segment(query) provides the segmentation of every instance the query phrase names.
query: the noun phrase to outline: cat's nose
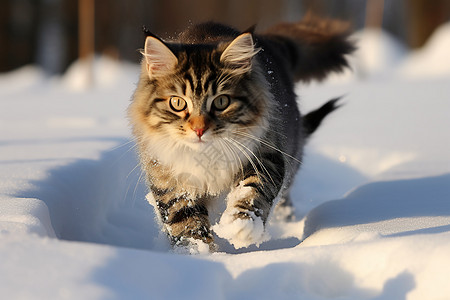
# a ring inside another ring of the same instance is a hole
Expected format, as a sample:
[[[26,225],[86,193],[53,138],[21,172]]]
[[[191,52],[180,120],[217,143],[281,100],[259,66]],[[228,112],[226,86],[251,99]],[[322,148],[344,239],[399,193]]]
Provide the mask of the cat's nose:
[[[192,117],[189,121],[191,129],[196,133],[199,138],[203,136],[204,132],[208,129],[208,123],[205,117],[199,116],[195,116],[197,117]]]
[[[205,130],[202,128],[198,129],[193,130],[196,132],[196,133],[198,137],[201,137],[203,134]]]

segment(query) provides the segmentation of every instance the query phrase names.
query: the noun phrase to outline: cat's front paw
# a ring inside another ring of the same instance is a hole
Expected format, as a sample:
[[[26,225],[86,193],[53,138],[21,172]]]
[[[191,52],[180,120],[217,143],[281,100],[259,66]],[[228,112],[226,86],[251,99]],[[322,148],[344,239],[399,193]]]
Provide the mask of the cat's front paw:
[[[253,244],[259,245],[269,239],[269,235],[265,232],[263,220],[252,212],[243,213],[236,210],[231,211],[225,211],[220,220],[220,222],[212,227],[217,236],[228,240],[234,247],[236,249],[247,247]]]
[[[173,251],[178,254],[189,254],[193,255],[200,254],[208,254],[216,251],[217,250],[217,246],[212,242],[211,243],[207,243],[199,239],[191,238],[182,238],[177,241],[177,242],[173,244]]]

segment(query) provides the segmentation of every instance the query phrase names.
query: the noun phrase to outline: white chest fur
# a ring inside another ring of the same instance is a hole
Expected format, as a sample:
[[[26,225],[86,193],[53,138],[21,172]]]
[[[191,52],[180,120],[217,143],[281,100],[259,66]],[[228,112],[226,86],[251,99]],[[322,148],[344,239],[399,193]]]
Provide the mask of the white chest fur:
[[[198,192],[213,194],[219,194],[225,190],[229,190],[232,186],[237,172],[241,172],[246,162],[246,157],[243,153],[220,142],[212,142],[199,144],[195,147],[190,147],[180,143],[176,143],[168,144],[167,140],[159,139],[147,140],[146,146],[149,155],[160,163],[170,168],[173,173],[173,176],[184,189],[188,190],[192,189]]]

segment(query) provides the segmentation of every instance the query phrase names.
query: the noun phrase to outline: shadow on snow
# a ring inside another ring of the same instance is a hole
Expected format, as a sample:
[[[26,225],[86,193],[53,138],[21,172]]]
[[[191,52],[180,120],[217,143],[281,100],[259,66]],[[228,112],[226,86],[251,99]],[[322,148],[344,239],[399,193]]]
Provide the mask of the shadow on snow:
[[[429,217],[450,216],[450,174],[438,176],[413,179],[370,183],[359,187],[342,199],[326,202],[313,209],[306,217],[304,233],[304,239],[321,229],[365,224],[402,218]],[[450,226],[439,226],[435,228],[416,230],[400,234],[402,235],[421,233],[433,233],[449,231]]]

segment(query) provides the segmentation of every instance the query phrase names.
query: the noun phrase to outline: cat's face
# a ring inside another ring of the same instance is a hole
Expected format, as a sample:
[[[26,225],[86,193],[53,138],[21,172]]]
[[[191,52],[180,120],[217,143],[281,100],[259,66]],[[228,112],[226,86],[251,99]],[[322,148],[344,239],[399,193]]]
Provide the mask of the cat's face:
[[[259,138],[266,124],[269,104],[267,87],[262,76],[255,70],[257,66],[251,61],[258,50],[254,48],[251,34],[243,34],[232,41],[214,45],[167,45],[153,37],[148,37],[143,54],[141,81],[136,92],[134,102],[131,108],[131,116],[136,130],[167,148],[185,147],[197,151],[213,145],[217,148],[228,149],[232,152],[245,152],[248,147]]]
[[[234,132],[243,130],[244,126],[257,126],[258,113],[257,109],[251,110],[246,100],[245,92],[237,94],[234,90],[220,90],[215,93],[209,90],[200,97],[196,97],[192,90],[188,89],[185,94],[175,90],[169,90],[162,96],[161,100],[154,103],[152,111],[154,110],[152,123],[156,123],[154,127],[161,134],[167,135],[167,137],[194,149],[197,149],[219,139],[232,138]]]

